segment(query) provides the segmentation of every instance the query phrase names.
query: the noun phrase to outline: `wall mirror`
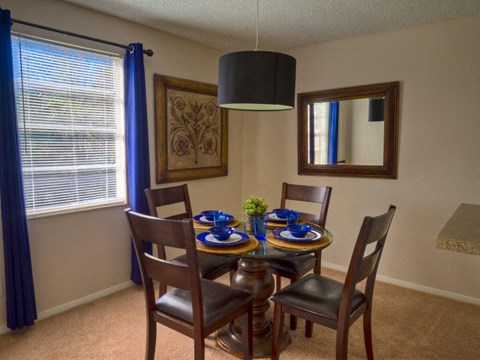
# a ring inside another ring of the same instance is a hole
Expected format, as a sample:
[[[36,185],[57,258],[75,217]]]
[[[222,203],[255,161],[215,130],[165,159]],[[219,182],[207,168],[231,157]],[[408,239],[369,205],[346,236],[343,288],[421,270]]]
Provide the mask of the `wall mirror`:
[[[390,178],[396,178],[397,172],[398,107],[399,89],[399,82],[385,83],[303,93],[299,93],[297,98],[298,116],[298,173],[304,175],[321,175]]]

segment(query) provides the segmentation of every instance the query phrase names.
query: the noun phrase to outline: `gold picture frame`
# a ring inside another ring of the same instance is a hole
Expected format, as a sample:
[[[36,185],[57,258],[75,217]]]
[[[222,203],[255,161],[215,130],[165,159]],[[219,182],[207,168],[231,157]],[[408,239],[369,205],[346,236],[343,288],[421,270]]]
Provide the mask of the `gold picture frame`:
[[[217,85],[188,80],[159,74],[154,74],[155,100],[156,177],[156,184],[223,176],[228,175],[228,111],[217,107]]]

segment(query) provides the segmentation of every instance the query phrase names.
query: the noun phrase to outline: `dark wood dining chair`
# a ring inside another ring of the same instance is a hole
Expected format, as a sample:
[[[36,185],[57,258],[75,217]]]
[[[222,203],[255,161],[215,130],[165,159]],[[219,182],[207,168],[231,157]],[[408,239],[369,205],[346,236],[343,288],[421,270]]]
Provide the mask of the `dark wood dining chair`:
[[[371,322],[373,293],[378,266],[385,242],[396,207],[391,205],[387,213],[375,217],[365,216],[355,245],[346,277],[345,284],[327,277],[315,274],[308,275],[273,295],[274,307],[274,336],[272,346],[272,359],[279,359],[279,346],[285,313],[293,314],[307,320],[306,337],[312,337],[313,322],[326,326],[337,331],[336,340],[336,359],[347,359],[349,327],[363,314],[364,340],[368,359],[373,359],[373,352]],[[356,284],[367,278],[364,294],[356,288]],[[375,249],[365,256],[366,248],[369,244],[375,245]]]
[[[177,186],[157,189],[146,189],[145,192],[151,216],[159,217],[158,208],[164,206],[183,203],[184,209],[182,213],[171,215],[164,218],[180,220],[193,217],[187,184]],[[238,259],[225,257],[216,255],[203,253],[198,254],[200,272],[201,276],[207,279],[213,280],[229,272],[233,273],[237,268]],[[159,258],[166,259],[165,249],[161,245],[157,245],[157,250]],[[187,258],[185,254],[174,258],[172,261],[185,264],[187,263]],[[160,296],[165,292],[165,288],[160,287]]]
[[[205,337],[236,319],[240,318],[244,347],[244,359],[251,359],[253,350],[252,329],[252,303],[253,297],[251,293],[209,280],[200,277],[198,256],[195,243],[195,236],[192,219],[176,220],[163,219],[140,214],[127,209],[126,213],[128,218],[143,282],[146,308],[147,332],[145,360],[153,360],[155,354],[157,322],[194,339],[194,359],[204,359]],[[149,243],[166,247],[181,249],[186,251],[186,264],[178,263],[153,256],[145,252],[144,243]],[[169,290],[158,299],[154,294],[154,280],[165,286],[170,286]]]
[[[280,207],[287,208],[287,200],[321,204],[320,210],[318,214],[313,214],[300,212],[300,216],[309,223],[325,228],[332,188],[327,186],[312,186],[283,183],[282,188]],[[281,290],[281,277],[289,278],[291,283],[293,283],[313,269],[315,274],[321,274],[321,263],[322,249],[312,254],[300,256],[268,260],[269,266],[272,273],[276,275],[276,291]],[[293,314],[290,318],[290,329],[295,330],[297,325],[296,318]]]

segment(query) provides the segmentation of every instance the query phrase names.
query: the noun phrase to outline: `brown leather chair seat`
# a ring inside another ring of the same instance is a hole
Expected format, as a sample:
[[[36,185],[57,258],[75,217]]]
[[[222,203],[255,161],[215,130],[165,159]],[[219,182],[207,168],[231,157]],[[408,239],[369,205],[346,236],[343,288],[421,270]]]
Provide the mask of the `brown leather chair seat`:
[[[203,300],[204,322],[206,327],[217,322],[224,317],[224,314],[234,312],[234,310],[252,301],[253,297],[251,294],[243,290],[237,289],[209,280],[201,279],[201,285],[203,294]],[[193,314],[191,292],[176,288],[169,291],[156,301],[156,308],[159,312],[173,316],[189,323],[193,323]]]
[[[273,295],[272,300],[281,304],[299,308],[317,315],[331,318],[337,320],[341,297],[344,288],[344,284],[330,278],[311,274],[304,277],[287,287]],[[365,295],[360,291],[355,289],[352,302],[352,311],[358,308],[366,299]]]
[[[203,253],[198,255],[199,269],[200,274],[203,278],[210,279],[214,279],[232,270],[232,267],[236,267],[237,259],[233,258],[228,258],[216,255]],[[172,259],[172,262],[178,264],[187,264],[187,258],[186,254],[178,256]]]
[[[302,255],[304,256],[289,257],[281,258],[273,260],[267,260],[269,267],[276,270],[275,273],[280,275],[284,273],[291,274],[295,274],[299,276],[309,271],[315,266],[316,262],[316,257],[312,255]]]

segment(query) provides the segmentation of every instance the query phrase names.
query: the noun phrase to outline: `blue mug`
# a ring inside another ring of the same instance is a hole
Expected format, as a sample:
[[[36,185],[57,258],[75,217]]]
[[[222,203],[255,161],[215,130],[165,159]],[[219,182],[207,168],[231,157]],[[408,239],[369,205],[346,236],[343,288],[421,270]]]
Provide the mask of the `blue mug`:
[[[201,216],[206,217],[204,218],[208,221],[214,221],[214,217],[221,211],[215,210],[206,210],[201,212]]]
[[[220,211],[214,215],[214,219],[213,219],[215,228],[216,227],[224,227],[228,224],[227,223],[228,214]]]
[[[294,210],[289,210],[287,213],[287,225],[297,224],[297,223],[299,219],[299,212]]]

